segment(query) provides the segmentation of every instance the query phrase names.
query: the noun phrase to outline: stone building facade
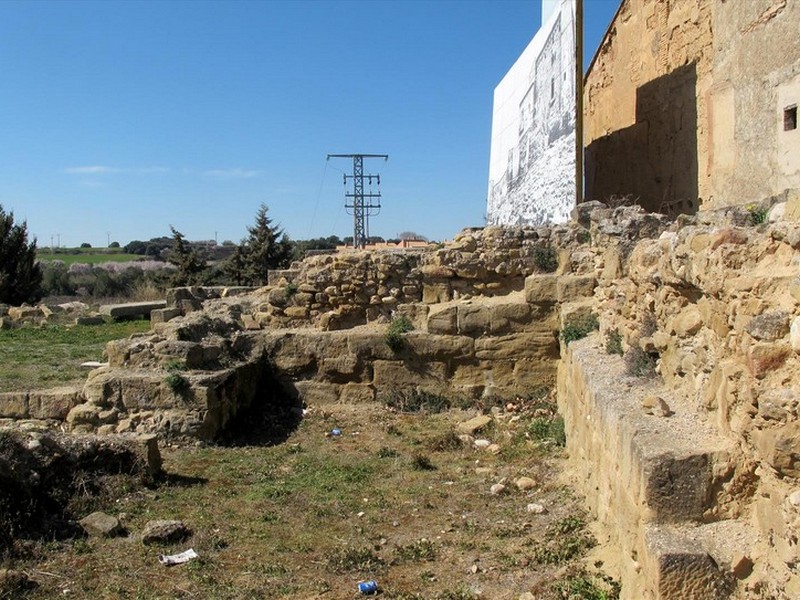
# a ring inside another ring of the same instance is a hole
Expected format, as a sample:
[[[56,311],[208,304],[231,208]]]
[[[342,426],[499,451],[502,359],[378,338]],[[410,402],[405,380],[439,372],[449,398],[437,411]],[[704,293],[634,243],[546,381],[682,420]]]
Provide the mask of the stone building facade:
[[[800,89],[800,3],[789,0],[750,0],[741,3],[710,0],[623,0],[589,68],[584,89],[584,138],[586,169],[586,200],[628,197],[650,210],[672,213],[689,213],[736,204],[747,204],[800,186],[800,131],[797,127],[797,107]]]

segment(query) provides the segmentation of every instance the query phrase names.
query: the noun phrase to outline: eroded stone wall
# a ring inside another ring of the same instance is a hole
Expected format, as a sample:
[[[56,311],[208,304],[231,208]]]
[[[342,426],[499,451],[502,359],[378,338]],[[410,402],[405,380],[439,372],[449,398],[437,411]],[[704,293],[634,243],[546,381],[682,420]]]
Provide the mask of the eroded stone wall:
[[[601,200],[624,197],[653,210],[675,214],[753,202],[786,190],[800,188],[800,164],[796,150],[800,141],[800,130],[786,128],[787,111],[800,100],[800,41],[796,33],[800,23],[800,5],[786,0],[756,0],[744,2],[713,2],[709,0],[624,0],[590,67],[584,89],[584,145],[586,149],[586,198]]]

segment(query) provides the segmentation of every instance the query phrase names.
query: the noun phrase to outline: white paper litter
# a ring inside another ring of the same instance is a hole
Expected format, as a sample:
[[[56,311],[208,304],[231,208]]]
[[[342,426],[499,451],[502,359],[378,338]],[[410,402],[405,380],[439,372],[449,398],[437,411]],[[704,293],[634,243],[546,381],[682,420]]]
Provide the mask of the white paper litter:
[[[162,565],[169,566],[185,563],[200,556],[192,548],[175,555],[159,555],[159,561]]]

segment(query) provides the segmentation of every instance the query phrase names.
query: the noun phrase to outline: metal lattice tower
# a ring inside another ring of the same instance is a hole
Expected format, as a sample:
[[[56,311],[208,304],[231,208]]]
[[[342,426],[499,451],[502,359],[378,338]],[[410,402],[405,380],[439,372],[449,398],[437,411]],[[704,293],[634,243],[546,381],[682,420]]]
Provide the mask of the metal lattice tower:
[[[353,242],[354,248],[364,248],[368,241],[369,228],[368,223],[369,217],[379,214],[381,206],[380,201],[381,197],[380,188],[380,175],[364,175],[363,166],[364,158],[382,158],[388,161],[388,155],[380,154],[329,154],[326,158],[353,158],[353,175],[344,174],[345,196],[345,208],[352,211],[354,219],[354,231]],[[347,192],[347,182],[350,178],[353,184],[352,192]],[[377,191],[373,192],[372,187],[373,179],[378,186]],[[364,191],[364,182],[366,178],[370,190]]]

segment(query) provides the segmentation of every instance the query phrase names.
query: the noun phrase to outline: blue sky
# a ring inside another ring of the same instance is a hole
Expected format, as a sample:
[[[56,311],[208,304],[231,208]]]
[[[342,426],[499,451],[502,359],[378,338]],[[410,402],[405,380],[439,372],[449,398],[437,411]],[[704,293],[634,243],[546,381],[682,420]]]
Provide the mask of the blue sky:
[[[59,238],[62,246],[105,246],[109,238],[121,243],[168,234],[171,224],[191,239],[241,240],[262,201],[293,239],[352,234],[352,219],[344,210],[342,172],[353,168],[345,159],[326,161],[327,153],[389,153],[389,161],[367,160],[365,172],[381,172],[383,200],[382,214],[370,220],[370,233],[388,238],[408,229],[435,239],[449,238],[465,227],[483,225],[486,202],[493,90],[540,27],[540,0],[244,2],[159,1],[19,2],[5,0],[0,7],[0,206],[26,222],[42,247]],[[586,66],[618,6],[618,0],[584,0]]]

